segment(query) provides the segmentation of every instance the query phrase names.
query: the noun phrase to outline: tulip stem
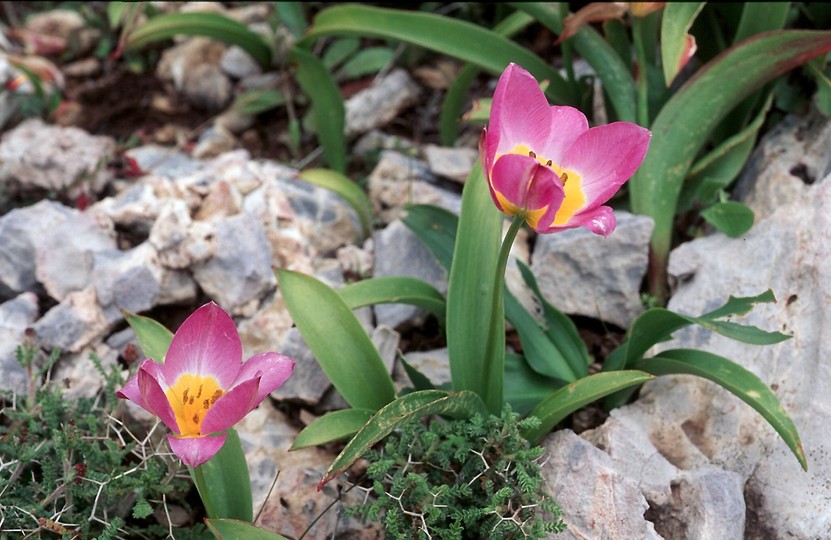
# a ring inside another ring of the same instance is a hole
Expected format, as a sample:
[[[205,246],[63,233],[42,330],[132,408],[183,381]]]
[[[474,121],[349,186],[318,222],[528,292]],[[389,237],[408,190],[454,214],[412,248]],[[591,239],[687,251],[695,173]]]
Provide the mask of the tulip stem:
[[[493,300],[486,353],[484,378],[485,384],[485,395],[481,396],[492,414],[500,415],[503,404],[504,365],[505,353],[504,317],[504,277],[511,248],[515,239],[525,220],[524,214],[519,214],[514,217],[510,227],[503,240],[498,257],[493,287]]]

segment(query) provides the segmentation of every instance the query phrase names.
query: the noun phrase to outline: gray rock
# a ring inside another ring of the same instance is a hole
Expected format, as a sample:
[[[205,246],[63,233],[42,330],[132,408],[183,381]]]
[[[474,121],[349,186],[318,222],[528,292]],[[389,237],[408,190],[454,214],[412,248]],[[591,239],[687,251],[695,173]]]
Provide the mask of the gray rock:
[[[794,338],[773,346],[756,347],[730,340],[698,327],[678,332],[674,341],[661,346],[667,348],[699,348],[724,356],[752,371],[773,389],[798,428],[808,461],[808,472],[804,472],[785,444],[757,412],[720,387],[703,379],[688,377],[662,377],[644,386],[639,400],[615,412],[616,419],[625,419],[641,439],[648,439],[665,459],[691,476],[715,467],[738,475],[744,494],[746,519],[744,538],[826,538],[831,522],[831,484],[831,467],[827,459],[831,445],[825,434],[831,415],[831,375],[826,359],[831,348],[825,316],[831,281],[827,261],[831,255],[831,182],[825,180],[809,187],[803,199],[782,206],[757,224],[742,238],[731,239],[719,233],[683,244],[671,254],[669,272],[678,285],[668,307],[677,312],[698,315],[722,305],[729,296],[753,296],[771,287],[780,302],[757,306],[739,322],[770,330],[787,331]],[[724,505],[722,520],[740,512],[741,500]],[[713,492],[725,494],[739,492],[726,481]],[[691,491],[689,500],[705,501],[705,494]]]
[[[417,278],[432,285],[444,294],[447,289],[447,273],[437,262],[431,253],[411,231],[400,221],[396,220],[384,229],[374,234],[375,258],[374,277],[404,276]],[[415,325],[423,323],[428,313],[417,307],[406,304],[380,304],[373,307],[377,321],[395,328],[405,323]]]
[[[108,322],[113,323],[122,318],[121,311],[142,312],[149,310],[158,305],[187,302],[196,298],[196,285],[192,278],[185,272],[171,270],[162,266],[156,250],[146,242],[128,251],[109,251],[100,253],[95,256],[95,266],[93,274],[93,280],[98,300],[104,311]]]
[[[90,208],[90,212],[102,214],[109,218],[116,224],[128,227],[149,227],[153,220],[157,215],[161,203],[152,186],[148,181],[135,184],[121,192],[117,196],[104,198]]]
[[[184,93],[195,105],[214,111],[222,110],[230,101],[232,94],[232,86],[230,80],[223,72],[219,64],[227,46],[221,42],[201,37],[194,37],[164,51],[157,67],[157,76],[164,80],[172,80],[176,88]]]
[[[315,406],[320,402],[326,392],[330,388],[331,383],[297,328],[292,328],[287,332],[283,341],[277,350],[295,360],[296,365],[291,377],[280,387],[271,393],[271,397],[280,401],[284,400],[299,401],[309,406]]]
[[[461,206],[461,196],[434,185],[435,177],[430,171],[426,163],[393,151],[383,151],[379,161],[368,178],[368,192],[377,216],[382,223],[388,223],[401,216],[404,206],[408,204],[431,204],[443,207],[458,214]]]
[[[640,300],[640,287],[647,268],[649,241],[654,224],[651,218],[629,214],[625,212],[616,212],[618,223],[614,233],[606,238],[594,234],[583,228],[567,230],[556,234],[538,236],[533,254],[531,267],[536,277],[543,296],[552,304],[566,313],[594,317],[624,328],[643,310]]]
[[[227,49],[223,54],[220,60],[220,67],[224,73],[233,78],[240,79],[261,74],[262,70],[255,60],[246,52],[238,46],[234,45]]]
[[[112,172],[104,166],[115,148],[115,141],[108,137],[91,135],[77,128],[48,125],[39,119],[29,119],[4,134],[0,143],[0,183],[17,182],[21,187],[60,191],[66,190],[71,197],[84,192],[99,193],[112,178]]]
[[[402,111],[416,102],[420,95],[420,88],[412,79],[405,69],[395,69],[389,74],[377,81],[371,86],[357,93],[346,101],[345,134],[349,136],[364,133],[374,128],[378,128],[387,124],[397,117]]]
[[[66,400],[76,400],[82,398],[93,398],[105,387],[106,380],[89,357],[93,354],[100,362],[103,369],[107,372],[117,363],[118,355],[117,351],[102,343],[93,346],[86,348],[78,353],[62,355],[55,368],[52,375],[54,383]]]
[[[569,528],[556,538],[660,539],[652,523],[644,518],[644,513],[649,507],[637,484],[616,471],[609,456],[569,430],[562,430],[549,435],[543,442],[547,458],[542,467],[542,473],[547,490],[563,510],[563,519]]]
[[[96,254],[108,251],[115,251],[117,247],[113,222],[101,214],[83,213],[73,210],[55,229],[46,232],[37,242],[36,255],[36,276],[51,297],[59,301],[63,300],[69,293],[87,288],[92,282]]]
[[[479,158],[478,150],[471,148],[464,148],[442,147],[431,145],[426,145],[423,149],[424,155],[429,165],[431,172],[436,175],[441,176],[464,183],[468,176],[474,164]]]
[[[258,308],[260,300],[277,285],[271,266],[271,256],[267,240],[261,224],[249,214],[242,213],[219,222],[216,228],[216,241],[217,251],[210,259],[193,267],[194,279],[210,297],[214,298],[222,307],[234,314],[253,314]]]
[[[216,253],[216,223],[210,222],[194,222],[191,218],[189,208],[183,200],[170,198],[164,201],[158,215],[150,231],[148,241],[158,252],[160,263],[171,269],[185,269],[194,264],[198,264],[205,261]]]
[[[186,154],[179,151],[175,148],[165,147],[150,144],[138,147],[126,151],[125,155],[134,160],[143,171],[170,178],[177,178],[194,172],[204,165],[201,162],[193,159]]]
[[[404,355],[405,360],[430,380],[433,385],[438,386],[451,383],[451,377],[448,350],[445,348],[430,351],[420,352],[411,352]],[[407,375],[403,365],[397,363],[394,374],[394,379],[398,388],[413,385]]]
[[[37,296],[32,293],[23,293],[15,298],[0,304],[0,390],[12,392],[18,394],[25,394],[29,381],[26,371],[16,360],[16,350],[25,340],[25,330],[33,324],[38,314],[38,305]]]
[[[30,207],[14,209],[0,218],[0,236],[3,240],[0,244],[0,297],[9,298],[25,291],[35,290],[38,284],[35,272],[35,247],[47,233],[57,230],[59,225],[74,213],[71,209],[55,202],[44,200]]]
[[[369,159],[374,155],[378,154],[383,150],[391,150],[408,156],[415,157],[419,156],[419,150],[417,145],[412,141],[404,137],[388,134],[374,128],[360,137],[355,143],[352,148],[353,154]]]
[[[223,124],[215,124],[202,132],[192,152],[194,157],[200,159],[212,158],[232,150],[237,147],[239,143],[231,132]]]
[[[650,511],[658,532],[665,538],[685,538],[689,540],[707,540],[715,538],[740,539],[745,537],[745,515],[746,509],[743,497],[744,481],[738,474],[718,469],[696,469],[673,484],[673,500],[671,508],[651,506]]]
[[[803,198],[811,189],[812,184],[822,180],[831,172],[831,120],[815,110],[803,117],[790,115],[763,137],[751,156],[737,183],[734,195],[753,208],[757,220],[769,215],[782,206]]]
[[[40,344],[49,349],[59,348],[64,351],[76,353],[104,336],[109,326],[97,299],[94,287],[90,286],[82,291],[77,291],[67,294],[64,300],[44,314],[33,326]]]

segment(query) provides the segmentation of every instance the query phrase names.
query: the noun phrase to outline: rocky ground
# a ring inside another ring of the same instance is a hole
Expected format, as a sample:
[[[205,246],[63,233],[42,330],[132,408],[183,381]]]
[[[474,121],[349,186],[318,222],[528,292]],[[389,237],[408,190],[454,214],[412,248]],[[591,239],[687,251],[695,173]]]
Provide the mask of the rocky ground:
[[[397,69],[357,87],[347,101],[347,125],[354,162],[366,165],[366,188],[377,216],[373,232],[366,236],[353,209],[337,195],[303,181],[277,131],[281,119],[241,118],[228,108],[234,93],[271,76],[239,59],[237,50],[192,38],[164,51],[155,73],[144,77],[91,70],[71,83],[78,109],[56,122],[29,120],[6,128],[0,141],[0,177],[6,205],[0,224],[0,387],[21,392],[28,381],[13,356],[26,328],[33,328],[42,347],[63,350],[53,378],[64,382],[66,396],[94,395],[102,385],[86,360],[91,351],[108,364],[125,364],[125,348],[135,341],[119,310],[146,313],[174,328],[197,306],[211,298],[236,317],[247,356],[267,350],[284,352],[299,362],[292,378],[238,426],[248,456],[260,525],[297,538],[321,514],[308,537],[382,537],[377,526],[344,521],[337,495],[349,480],[319,493],[314,489],[334,455],[334,447],[286,452],[301,427],[325,412],[343,406],[287,315],[272,268],[302,270],[336,286],[359,276],[411,275],[446,290],[446,274],[400,220],[406,203],[431,203],[458,212],[462,183],[477,156],[473,129],[458,147],[442,148],[422,130],[407,135],[401,127],[429,108],[424,102],[436,89],[425,79]],[[570,526],[561,538],[822,538],[831,535],[831,443],[827,437],[831,376],[824,354],[831,350],[824,315],[831,290],[827,267],[831,208],[831,123],[817,115],[789,118],[765,137],[742,176],[738,191],[756,213],[757,223],[746,236],[732,240],[718,233],[682,244],[669,259],[674,288],[670,309],[695,315],[721,305],[729,295],[752,296],[772,287],[779,303],[754,309],[745,322],[792,334],[795,338],[773,347],[741,346],[700,329],[679,333],[672,347],[703,347],[738,361],[771,385],[798,426],[810,466],[805,474],[774,431],[751,409],[718,386],[690,377],[663,377],[644,387],[637,401],[587,425],[578,418],[547,438],[546,479]],[[548,301],[577,319],[598,360],[642,308],[640,294],[652,225],[650,219],[620,212],[616,233],[605,239],[580,230],[519,240],[513,256],[530,264]],[[399,382],[406,380],[395,362],[398,349],[437,384],[449,379],[445,348],[429,317],[415,308],[388,305],[359,310],[359,316]],[[125,149],[124,139],[138,132],[141,143]],[[208,47],[215,51],[198,62],[192,55]],[[508,279],[516,291],[520,280],[513,268]]]

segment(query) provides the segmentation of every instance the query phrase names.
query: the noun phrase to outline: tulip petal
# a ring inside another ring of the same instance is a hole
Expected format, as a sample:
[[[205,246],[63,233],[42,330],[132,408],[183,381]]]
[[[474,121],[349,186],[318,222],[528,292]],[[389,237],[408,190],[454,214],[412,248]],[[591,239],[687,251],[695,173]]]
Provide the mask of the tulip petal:
[[[509,152],[519,145],[526,145],[532,148],[542,144],[549,139],[552,128],[550,107],[538,83],[530,73],[515,64],[510,64],[500,77],[493,98],[489,126],[490,133],[487,140],[487,163],[492,168],[497,155]]]
[[[551,227],[546,233],[556,232],[573,228],[584,227],[594,233],[605,237],[610,235],[614,230],[616,226],[616,219],[612,208],[608,206],[602,206],[576,214],[571,218],[566,226]]]
[[[589,126],[586,116],[576,108],[565,106],[551,106],[549,114],[549,121],[552,127],[547,139],[532,147],[539,156],[556,164],[561,165],[569,149],[580,136],[589,130]]]
[[[216,454],[222,447],[227,437],[225,433],[220,434],[222,435],[207,437],[176,437],[171,435],[167,435],[167,439],[174,454],[180,458],[185,464],[191,467],[196,467],[206,462]]]
[[[172,385],[182,373],[215,377],[221,388],[229,388],[235,380],[242,361],[242,346],[238,333],[231,317],[215,303],[211,302],[199,308],[184,321],[173,337],[165,359],[164,370],[166,380]]]
[[[564,198],[564,192],[559,176],[550,168],[541,164],[534,158],[517,154],[507,154],[500,157],[494,165],[489,185],[492,197],[498,208],[510,216],[520,212],[528,213],[528,223],[534,230],[543,230],[549,227]]]
[[[141,365],[136,376],[138,386],[141,400],[136,402],[152,414],[160,418],[167,427],[178,434],[180,430],[172,408],[159,379],[163,379],[161,373],[162,366],[151,359],[147,359]]]
[[[569,149],[565,158],[560,165],[563,169],[572,170],[579,174],[582,180],[581,187],[586,199],[585,209],[595,208],[609,200],[634,173],[642,162],[647,151],[651,135],[648,130],[637,125],[624,122],[618,122],[593,128],[581,135]]]
[[[266,352],[254,356],[244,362],[235,382],[235,385],[248,379],[252,379],[258,376],[261,377],[255,405],[260,403],[266,396],[283,384],[292,373],[296,363],[290,358],[284,355],[272,352]]]
[[[223,395],[213,404],[205,415],[200,427],[201,434],[206,435],[222,431],[231,427],[239,421],[260,402],[256,400],[261,379],[257,377],[245,381],[230,390]]]

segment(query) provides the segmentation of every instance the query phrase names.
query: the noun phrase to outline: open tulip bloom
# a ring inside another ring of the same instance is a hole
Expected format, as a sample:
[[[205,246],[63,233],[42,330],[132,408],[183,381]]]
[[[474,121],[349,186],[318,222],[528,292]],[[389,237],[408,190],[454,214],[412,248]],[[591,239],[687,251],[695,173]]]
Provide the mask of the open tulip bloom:
[[[635,172],[645,157],[651,135],[648,130],[632,123],[620,122],[589,128],[586,117],[577,109],[566,106],[550,106],[539,85],[529,72],[511,63],[500,77],[494,94],[488,128],[484,130],[480,143],[480,153],[494,203],[506,215],[524,217],[527,224],[538,233],[550,233],[583,226],[597,234],[607,236],[613,232],[616,222],[611,207],[603,206]]]
[[[187,465],[195,467],[207,461],[219,451],[226,439],[225,431],[240,420],[289,377],[294,367],[294,361],[283,355],[272,352],[257,354],[242,364],[242,344],[231,317],[213,302],[201,307],[188,317],[173,337],[163,365],[149,358],[142,362],[136,375],[130,379],[118,393],[119,397],[129,399],[159,418],[176,435],[167,435],[172,451]]]

